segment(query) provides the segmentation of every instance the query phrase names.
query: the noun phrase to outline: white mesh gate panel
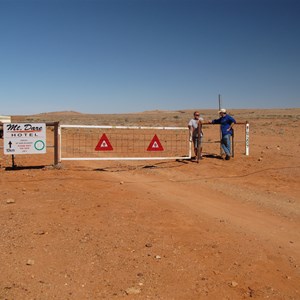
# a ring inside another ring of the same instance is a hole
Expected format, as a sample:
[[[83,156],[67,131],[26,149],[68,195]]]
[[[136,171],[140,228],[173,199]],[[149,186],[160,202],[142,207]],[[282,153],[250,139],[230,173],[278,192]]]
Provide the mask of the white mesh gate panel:
[[[60,154],[62,160],[138,160],[171,159],[187,159],[191,158],[191,145],[189,141],[189,133],[187,127],[148,127],[126,126],[100,126],[78,125],[61,125]]]

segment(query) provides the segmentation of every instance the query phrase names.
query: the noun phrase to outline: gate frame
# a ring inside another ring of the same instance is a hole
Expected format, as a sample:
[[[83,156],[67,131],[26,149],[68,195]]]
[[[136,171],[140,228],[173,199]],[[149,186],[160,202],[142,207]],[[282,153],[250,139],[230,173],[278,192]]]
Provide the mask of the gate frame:
[[[88,128],[111,129],[131,129],[154,130],[185,130],[189,131],[187,127],[161,127],[139,126],[121,126],[99,125],[68,125],[62,124],[64,125],[60,125],[60,146],[59,155],[60,153],[59,159],[60,161],[65,160],[76,160],[80,161],[84,160],[88,161],[93,160],[100,160],[104,161],[113,160],[121,160],[126,161],[131,160],[167,160],[176,159],[174,160],[181,159],[190,159],[192,151],[191,147],[191,143],[189,143],[188,156],[161,157],[94,157],[88,158],[90,157],[84,158],[80,157],[68,158],[63,158],[61,154],[61,147],[62,143],[61,138],[62,134],[61,133],[61,128]],[[187,136],[188,139],[188,133]]]
[[[180,129],[182,130],[187,128],[185,127],[161,127],[139,126],[121,126],[99,125],[64,125],[66,124],[59,125],[59,122],[51,122],[52,125],[55,126],[55,137],[54,141],[55,147],[54,156],[55,165],[59,164],[63,160],[88,160],[86,161],[93,160],[103,160],[101,161],[110,160],[155,160],[178,159],[191,159],[192,155],[192,142],[189,143],[189,152],[188,156],[178,157],[120,157],[117,158],[113,157],[107,157],[85,158],[62,158],[61,153],[61,147],[62,143],[61,138],[61,128],[94,128],[113,129],[111,128],[122,129],[168,129],[170,130],[175,129]],[[249,135],[250,131],[249,126],[249,122],[248,121],[244,122],[238,122],[234,125],[245,125],[245,155],[249,156],[250,145],[249,142]],[[234,155],[234,134],[232,137],[233,157]],[[203,122],[202,125],[214,125],[214,124]],[[218,142],[221,143],[221,141]]]

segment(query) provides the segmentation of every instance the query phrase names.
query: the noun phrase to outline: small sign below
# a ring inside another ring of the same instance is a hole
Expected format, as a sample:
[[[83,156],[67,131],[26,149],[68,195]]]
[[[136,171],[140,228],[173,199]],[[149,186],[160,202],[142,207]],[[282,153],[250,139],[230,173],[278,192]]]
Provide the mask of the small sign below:
[[[149,145],[147,149],[147,151],[164,151],[164,149],[160,142],[160,140],[158,138],[156,134],[155,134]]]
[[[109,151],[113,150],[113,148],[110,142],[105,133],[104,133],[100,139],[96,147],[95,146],[95,151]]]

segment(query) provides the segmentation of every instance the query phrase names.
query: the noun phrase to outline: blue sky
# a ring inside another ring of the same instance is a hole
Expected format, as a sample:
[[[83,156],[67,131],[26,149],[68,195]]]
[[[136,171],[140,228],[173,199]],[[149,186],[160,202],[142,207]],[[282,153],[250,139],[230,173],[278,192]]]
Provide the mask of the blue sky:
[[[0,114],[14,115],[69,110],[87,113],[124,113],[151,110],[171,110],[218,107],[218,95],[221,94],[223,105],[228,108],[263,108],[300,107],[300,1],[296,0],[34,0],[0,0]]]

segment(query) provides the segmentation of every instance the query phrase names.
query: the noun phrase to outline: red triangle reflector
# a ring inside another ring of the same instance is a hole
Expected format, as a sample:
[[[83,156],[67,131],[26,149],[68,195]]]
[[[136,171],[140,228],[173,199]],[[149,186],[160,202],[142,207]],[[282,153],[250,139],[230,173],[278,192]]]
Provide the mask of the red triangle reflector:
[[[164,151],[164,149],[159,140],[156,134],[155,134],[149,145],[147,149],[147,151]]]
[[[103,134],[98,143],[96,147],[95,146],[95,151],[108,151],[113,150],[113,148],[108,138],[107,138],[106,134]]]

